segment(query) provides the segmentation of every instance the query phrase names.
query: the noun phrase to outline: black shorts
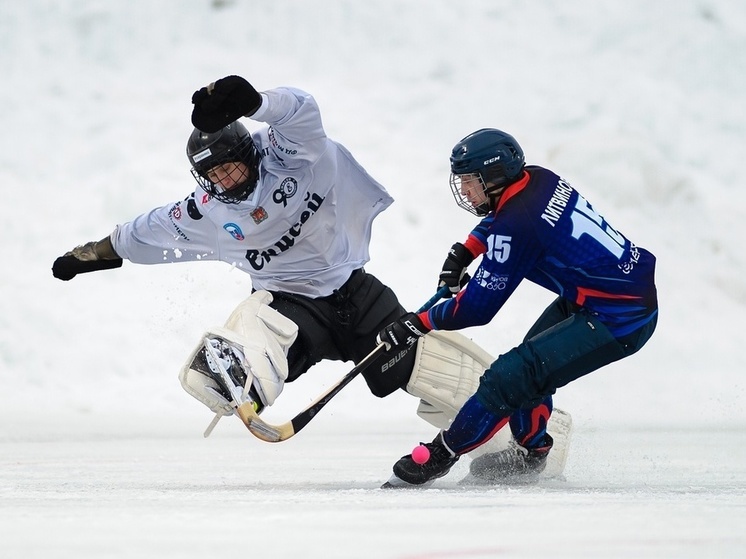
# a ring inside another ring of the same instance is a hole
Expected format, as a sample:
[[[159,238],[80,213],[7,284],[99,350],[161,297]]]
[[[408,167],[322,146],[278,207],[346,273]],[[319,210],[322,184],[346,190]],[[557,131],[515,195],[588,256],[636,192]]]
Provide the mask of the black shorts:
[[[273,302],[269,305],[297,324],[299,328],[298,337],[288,352],[289,374],[287,382],[291,382],[322,360],[352,361],[357,364],[377,346],[375,339],[380,330],[407,312],[399,303],[395,293],[375,277],[360,269],[353,272],[347,282],[330,296],[315,299],[300,295],[272,291]],[[379,397],[387,396],[399,388],[405,387],[411,375],[415,356],[414,349],[394,357],[385,354],[361,373],[372,393]]]

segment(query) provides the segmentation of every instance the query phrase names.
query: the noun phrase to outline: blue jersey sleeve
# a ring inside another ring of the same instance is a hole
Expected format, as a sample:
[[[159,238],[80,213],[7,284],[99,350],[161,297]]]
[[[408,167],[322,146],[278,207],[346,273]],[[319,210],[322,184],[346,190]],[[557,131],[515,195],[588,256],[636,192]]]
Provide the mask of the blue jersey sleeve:
[[[521,192],[530,181],[527,175],[523,180],[510,187],[503,197],[506,202],[505,207],[485,217],[470,234],[467,243],[473,246],[478,242],[484,248],[482,259],[472,278],[464,289],[455,297],[431,309],[427,317],[429,324],[435,329],[454,330],[488,323],[492,319],[537,262],[542,253],[542,246],[533,231],[533,225],[521,203],[506,203]]]

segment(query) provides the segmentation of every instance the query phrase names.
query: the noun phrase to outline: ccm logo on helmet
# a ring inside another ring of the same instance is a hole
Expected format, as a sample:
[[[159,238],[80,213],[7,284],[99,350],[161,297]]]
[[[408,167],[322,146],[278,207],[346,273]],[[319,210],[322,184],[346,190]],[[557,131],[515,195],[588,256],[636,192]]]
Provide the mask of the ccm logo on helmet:
[[[500,156],[496,156],[498,157],[494,157],[483,162],[483,165],[487,165],[496,161],[500,160]]]

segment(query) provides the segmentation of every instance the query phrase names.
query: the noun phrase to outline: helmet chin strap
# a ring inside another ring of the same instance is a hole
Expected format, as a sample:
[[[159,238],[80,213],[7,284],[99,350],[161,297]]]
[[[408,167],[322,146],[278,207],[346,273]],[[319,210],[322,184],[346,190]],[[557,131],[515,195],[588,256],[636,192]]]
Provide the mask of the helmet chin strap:
[[[493,184],[485,186],[485,193],[488,199],[488,204],[484,204],[489,206],[489,211],[494,211],[497,207],[498,202],[501,197],[507,186],[507,185],[498,186]]]

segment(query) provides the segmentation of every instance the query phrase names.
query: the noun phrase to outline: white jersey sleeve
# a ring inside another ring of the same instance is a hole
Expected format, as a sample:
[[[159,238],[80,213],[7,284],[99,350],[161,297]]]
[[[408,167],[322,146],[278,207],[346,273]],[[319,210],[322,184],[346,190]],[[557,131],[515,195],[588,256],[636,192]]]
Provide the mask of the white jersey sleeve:
[[[127,223],[117,226],[111,236],[113,246],[121,257],[140,264],[152,264],[202,260],[219,260],[220,256],[216,225],[209,219],[204,219],[204,209],[198,207],[197,196],[209,197],[206,193],[198,191],[183,200],[154,209],[139,216]]]
[[[314,164],[326,148],[327,139],[323,126],[319,109],[315,100],[310,94],[294,88],[282,87],[262,93],[262,105],[250,118],[257,121],[268,123],[272,126],[267,132],[267,149],[272,152],[274,160],[281,161],[284,167],[290,170],[300,169],[305,165]]]

